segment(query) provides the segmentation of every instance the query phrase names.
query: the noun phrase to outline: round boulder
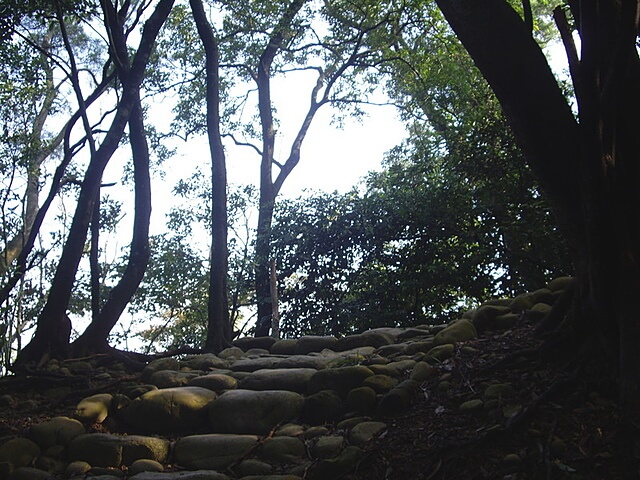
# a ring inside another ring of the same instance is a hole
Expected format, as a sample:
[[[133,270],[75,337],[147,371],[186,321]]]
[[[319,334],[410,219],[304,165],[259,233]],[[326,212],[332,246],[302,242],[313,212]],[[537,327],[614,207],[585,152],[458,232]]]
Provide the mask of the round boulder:
[[[150,391],[132,401],[126,408],[124,412],[124,421],[136,430],[144,432],[163,433],[197,431],[207,424],[208,408],[209,404],[217,398],[217,394],[211,390],[201,387],[190,386],[186,387],[173,388]]]
[[[33,425],[30,429],[30,436],[43,450],[56,445],[66,446],[74,438],[85,433],[85,429],[82,423],[77,420],[66,417],[52,417],[49,421],[42,423]]]
[[[299,416],[304,404],[304,397],[298,393],[279,390],[257,391],[237,389],[225,392],[209,406],[209,416],[210,422],[215,432],[239,434],[267,434],[278,424],[289,421]]]
[[[333,390],[339,393],[341,396],[346,397],[347,393],[352,389],[362,386],[363,381],[367,378],[373,376],[373,372],[365,366],[358,365],[356,366],[348,366],[344,367],[327,369],[319,371],[312,376],[309,382],[309,393],[312,394],[324,390]]]
[[[259,370],[250,374],[241,381],[239,387],[243,389],[254,390],[286,390],[301,393],[306,392],[310,378],[318,371],[314,369],[304,368],[292,368],[290,369],[269,369]]]

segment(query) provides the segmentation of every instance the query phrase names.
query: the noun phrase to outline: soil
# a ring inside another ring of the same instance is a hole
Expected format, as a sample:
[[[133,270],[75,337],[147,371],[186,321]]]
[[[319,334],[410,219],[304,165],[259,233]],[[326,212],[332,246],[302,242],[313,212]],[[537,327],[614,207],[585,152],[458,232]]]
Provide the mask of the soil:
[[[365,446],[365,455],[355,471],[342,478],[350,480],[543,479],[640,479],[640,446],[638,429],[624,422],[607,382],[591,382],[583,375],[574,379],[566,366],[540,355],[541,342],[533,333],[534,326],[525,322],[503,334],[483,337],[457,346],[456,355],[439,366],[440,376],[422,384],[416,402],[405,413],[388,420],[389,427],[383,435]],[[10,437],[26,434],[28,427],[56,415],[71,415],[78,401],[91,394],[116,391],[119,382],[135,380],[136,373],[123,371],[123,376],[115,381],[80,375],[67,379],[37,375],[0,378],[0,442]],[[498,408],[490,411],[483,407],[471,414],[459,412],[459,407],[465,400],[480,399],[489,384],[509,384],[515,389],[508,398],[498,400]]]

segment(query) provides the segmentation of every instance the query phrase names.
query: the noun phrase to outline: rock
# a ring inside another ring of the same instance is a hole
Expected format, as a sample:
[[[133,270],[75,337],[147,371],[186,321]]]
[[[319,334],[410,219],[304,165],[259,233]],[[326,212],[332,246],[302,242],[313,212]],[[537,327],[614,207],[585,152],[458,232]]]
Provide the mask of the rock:
[[[548,305],[553,305],[557,297],[552,291],[546,288],[543,288],[530,293],[534,305],[537,303],[544,303]]]
[[[75,375],[84,375],[91,374],[94,369],[90,362],[84,361],[76,361],[72,362],[65,363],[70,372]]]
[[[389,391],[399,383],[397,379],[387,375],[381,374],[366,377],[362,383],[363,387],[369,387],[375,391],[376,393],[383,394]]]
[[[319,437],[312,449],[312,457],[323,459],[334,457],[340,450],[344,444],[344,437],[337,435]]]
[[[545,303],[536,303],[527,313],[528,318],[532,321],[535,322],[541,321],[551,310],[552,308],[551,306]]]
[[[415,339],[431,335],[429,330],[431,326],[426,326],[426,328],[421,328],[413,327],[407,328],[402,332],[398,335],[397,340],[398,342],[402,342],[406,340]]]
[[[349,440],[352,445],[358,446],[367,442],[384,431],[387,427],[386,423],[373,421],[366,421],[356,424],[351,430],[349,434]]]
[[[264,356],[268,356],[270,354],[269,350],[261,348],[251,348],[244,353],[244,357],[251,358]]]
[[[87,462],[83,461],[71,461],[67,466],[65,470],[65,477],[73,477],[83,475],[91,469],[91,465]]]
[[[54,478],[49,472],[42,470],[34,468],[24,467],[20,467],[13,471],[7,480],[50,480]]]
[[[194,435],[181,438],[175,443],[173,458],[175,463],[182,467],[193,470],[203,469],[224,470],[247,455],[258,444],[258,437],[254,435],[205,434],[207,435]]]
[[[452,357],[454,353],[454,344],[445,344],[433,348],[426,354],[425,360],[430,363],[438,363]]]
[[[377,398],[376,392],[371,388],[367,386],[363,386],[350,390],[347,396],[346,404],[348,412],[356,412],[367,415],[372,415],[376,412]]]
[[[271,369],[259,370],[250,374],[241,381],[239,386],[243,389],[254,390],[286,390],[301,393],[306,392],[310,378],[318,371],[314,369],[304,368],[292,368],[290,369]]]
[[[509,398],[515,396],[515,389],[511,385],[507,384],[494,384],[487,387],[482,395],[487,399],[496,399]]]
[[[212,373],[206,375],[193,378],[189,380],[189,385],[205,388],[220,393],[223,391],[237,388],[238,380],[228,375],[216,373]]]
[[[144,382],[148,382],[154,372],[162,370],[179,370],[180,366],[178,360],[172,357],[168,357],[166,358],[158,359],[151,362],[144,368],[141,374],[141,380]]]
[[[69,458],[73,461],[81,461],[86,462],[95,467],[119,467],[123,465],[130,465],[137,460],[148,459],[162,463],[168,461],[170,441],[164,438],[133,435],[122,436],[113,434],[92,433],[81,435],[73,439],[69,445],[68,450]]]
[[[319,370],[326,368],[330,358],[319,355],[293,355],[288,357],[281,359],[274,364],[275,367],[280,369],[301,368],[309,368]]]
[[[508,454],[502,459],[502,464],[504,468],[510,471],[514,471],[520,468],[522,464],[522,459],[519,455],[515,454]]]
[[[394,416],[406,410],[411,403],[412,397],[409,391],[403,388],[394,388],[380,399],[377,409],[377,416],[384,418]]]
[[[396,374],[391,376],[404,376],[413,369],[417,362],[412,359],[406,359],[402,360],[398,360],[384,365],[390,369],[395,370]]]
[[[304,355],[314,352],[320,352],[325,349],[335,350],[338,340],[336,337],[330,336],[303,336],[298,341],[294,353]]]
[[[493,324],[494,319],[500,315],[506,314],[511,312],[509,307],[484,304],[476,310],[473,316],[472,322],[479,334],[483,334],[485,331],[494,329]]]
[[[234,340],[232,343],[235,346],[240,348],[245,351],[249,350],[253,348],[259,348],[264,349],[269,351],[274,343],[276,343],[277,339],[270,337],[245,337]]]
[[[395,336],[384,331],[370,330],[359,334],[343,337],[339,339],[335,347],[336,351],[344,351],[368,346],[377,348],[395,343]]]
[[[217,393],[201,387],[188,386],[186,387],[164,389],[147,392],[130,403],[124,411],[124,419],[126,423],[140,432],[169,433],[191,431],[197,431],[208,423],[208,405],[217,398]]]
[[[17,468],[30,466],[40,454],[40,449],[36,443],[26,438],[14,438],[0,445],[0,463],[5,462],[10,465],[9,471]]]
[[[437,370],[438,369],[426,362],[418,362],[414,367],[411,373],[409,378],[417,382],[423,382],[436,376],[437,374]]]
[[[463,414],[473,414],[483,410],[484,404],[483,400],[477,399],[474,399],[464,402],[458,407],[458,411]]]
[[[295,437],[299,436],[304,435],[305,431],[305,426],[293,423],[289,423],[291,424],[286,424],[276,430],[274,436],[286,436]]]
[[[525,311],[530,309],[534,304],[531,294],[527,293],[524,293],[519,295],[514,299],[511,307],[511,311],[516,314],[519,314]]]
[[[235,347],[229,347],[219,352],[219,358],[226,360],[235,360],[240,358],[244,356],[244,352],[241,348]],[[227,367],[222,367],[225,368]]]
[[[340,478],[352,470],[358,463],[362,457],[363,452],[358,446],[347,446],[340,455],[332,459],[326,459],[320,462],[316,468],[312,473],[311,480],[327,480]]]
[[[495,299],[491,299],[484,303],[484,305],[502,306],[511,308],[513,301],[513,299],[507,298],[497,298]]]
[[[305,402],[304,397],[298,393],[277,390],[269,391],[231,390],[224,393],[215,401],[211,405],[209,409],[209,416],[210,422],[215,432],[224,433],[247,434],[267,434],[277,425],[288,421],[299,416]]]
[[[392,357],[405,354],[408,343],[396,343],[398,344],[386,345],[381,347],[376,350],[378,354],[386,358]]]
[[[179,362],[181,366],[185,366],[193,370],[207,371],[213,369],[224,369],[228,367],[228,362],[224,359],[217,356],[211,353],[207,353],[205,354],[193,355],[187,356]]]
[[[45,455],[41,455],[35,460],[33,467],[42,470],[49,472],[53,474],[59,474],[63,473],[66,467],[66,462],[58,459],[51,458]]]
[[[143,385],[135,384],[122,389],[124,395],[125,395],[132,400],[150,391],[158,390],[158,387],[154,385]]]
[[[569,276],[562,276],[564,277],[559,277],[552,280],[548,283],[547,288],[549,291],[554,292],[560,291],[565,289],[574,281],[573,277]]]
[[[444,345],[445,344],[453,344],[470,340],[477,336],[477,332],[475,326],[469,321],[464,319],[454,322],[443,330],[436,334],[433,340],[434,346]]]
[[[308,440],[311,439],[324,436],[329,434],[329,430],[327,427],[323,426],[310,426],[306,431],[304,435],[304,438]]]
[[[135,475],[142,472],[164,472],[164,466],[160,463],[154,460],[148,459],[140,459],[135,461],[129,466],[128,471],[129,476]]]
[[[293,437],[273,437],[265,442],[257,452],[259,458],[267,462],[286,463],[284,464],[296,463],[306,456],[306,451],[304,443],[298,439]]]
[[[201,375],[197,373],[181,371],[167,370],[159,370],[161,371],[154,372],[149,379],[149,383],[156,386],[160,389],[165,389],[186,386],[190,380]]]
[[[296,339],[281,339],[272,345],[270,352],[275,355],[294,355],[296,352],[296,348],[298,340]]]
[[[287,474],[283,475],[250,476],[243,477],[239,480],[303,480],[303,478],[299,476],[291,474]]]
[[[280,359],[273,357],[259,357],[257,358],[243,358],[234,362],[229,368],[234,372],[254,372],[258,370],[265,369],[269,369],[274,368],[276,364]]]
[[[405,355],[413,355],[422,352],[426,353],[433,348],[435,344],[433,339],[428,339],[426,340],[412,342],[408,344],[405,350]]]
[[[497,331],[504,331],[509,329],[515,326],[519,319],[521,315],[513,313],[507,313],[509,314],[500,315],[495,318],[493,322],[493,326],[492,330]]]
[[[309,396],[305,399],[301,417],[303,421],[313,425],[317,425],[336,421],[341,419],[344,414],[344,406],[341,398],[334,390],[323,390]]]
[[[239,477],[244,477],[252,475],[255,476],[266,476],[270,475],[273,471],[273,467],[269,464],[265,462],[255,459],[246,459],[241,461],[238,465],[233,468],[235,474]]]
[[[130,477],[130,480],[230,480],[227,475],[211,470],[200,470],[196,471],[159,472],[143,472]]]
[[[111,394],[98,394],[86,398],[80,401],[76,407],[75,416],[81,421],[87,423],[102,423],[107,418],[113,397]]]
[[[73,438],[85,433],[85,429],[82,423],[77,420],[66,417],[52,417],[49,421],[31,426],[30,431],[31,438],[44,450],[56,445],[67,446]]]
[[[361,386],[365,379],[373,375],[373,373],[369,368],[360,365],[356,366],[351,366],[322,370],[315,373],[311,378],[309,382],[309,393],[313,394],[322,390],[333,390],[339,393],[341,396],[346,397],[347,393],[352,389]]]

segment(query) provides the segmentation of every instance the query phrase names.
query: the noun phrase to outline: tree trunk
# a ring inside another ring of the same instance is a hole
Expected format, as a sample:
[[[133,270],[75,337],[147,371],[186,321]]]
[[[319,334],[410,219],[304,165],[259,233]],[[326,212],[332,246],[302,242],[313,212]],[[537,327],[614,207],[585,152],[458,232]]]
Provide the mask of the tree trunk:
[[[29,149],[35,150],[28,163],[23,215],[23,223],[22,228],[16,236],[8,241],[4,251],[0,252],[0,277],[4,276],[10,266],[17,258],[25,245],[34,225],[39,203],[40,179],[41,167],[43,163],[60,144],[63,138],[61,133],[44,145],[42,135],[45,123],[51,112],[57,93],[54,83],[53,72],[46,55],[50,47],[50,42],[55,30],[51,26],[42,46],[42,63],[45,73],[47,89],[40,108],[36,116],[32,130],[29,137]]]
[[[211,160],[211,192],[212,205],[211,242],[208,311],[208,325],[205,350],[217,353],[230,345],[231,337],[231,328],[229,320],[228,291],[227,281],[228,269],[228,254],[227,185],[226,162],[220,127],[220,89],[218,44],[213,31],[207,19],[201,0],[189,0],[200,38],[204,46],[206,57],[207,123],[207,129]]]
[[[105,24],[110,34],[110,39],[115,42],[112,49],[112,55],[118,55],[113,62],[118,67],[123,86],[123,91],[112,123],[99,148],[92,157],[86,172],[79,196],[76,210],[62,254],[52,282],[46,303],[38,318],[36,331],[31,341],[19,354],[15,363],[38,362],[49,355],[63,357],[69,354],[70,322],[66,314],[78,266],[81,258],[94,205],[100,186],[102,174],[106,165],[118,146],[131,113],[139,94],[139,88],[144,77],[147,64],[159,30],[170,13],[174,0],[160,0],[155,10],[145,24],[139,46],[130,68],[123,70],[123,65],[129,65],[127,49],[124,43],[124,34],[114,7],[108,2],[104,3]]]
[[[524,23],[506,2],[498,0],[436,0],[448,21],[495,92],[522,148],[556,214],[561,230],[572,249],[577,270],[578,284],[570,333],[571,339],[581,341],[589,357],[610,368],[606,375],[618,379],[621,401],[627,415],[637,419],[640,411],[640,323],[635,303],[640,293],[640,197],[637,193],[640,182],[640,148],[638,112],[640,105],[640,64],[635,45],[638,29],[638,0],[614,2],[592,0],[572,3],[581,39],[582,51],[577,68],[575,55],[570,54],[580,121],[575,121],[539,48],[533,40]]]
[[[151,213],[151,190],[149,166],[149,154],[144,127],[143,112],[139,96],[132,107],[129,121],[130,139],[134,168],[135,201],[134,208],[134,223],[131,247],[127,266],[119,282],[111,291],[105,304],[83,333],[73,344],[73,355],[80,356],[108,350],[108,336],[137,289],[142,279],[150,257],[149,236],[149,225]]]

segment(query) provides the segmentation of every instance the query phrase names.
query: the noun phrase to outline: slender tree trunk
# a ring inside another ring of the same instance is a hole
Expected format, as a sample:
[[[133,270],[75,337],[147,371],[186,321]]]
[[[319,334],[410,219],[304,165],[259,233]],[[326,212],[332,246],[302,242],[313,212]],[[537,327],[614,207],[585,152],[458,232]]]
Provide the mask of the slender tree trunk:
[[[200,38],[203,43],[206,55],[207,122],[207,129],[211,160],[211,173],[212,209],[209,299],[208,300],[208,325],[205,350],[219,352],[231,344],[231,327],[229,321],[228,290],[227,280],[228,268],[228,256],[227,183],[225,154],[221,136],[219,60],[218,44],[213,31],[209,23],[201,0],[189,0]]]
[[[271,249],[270,246],[272,221],[274,209],[275,196],[270,193],[272,189],[271,184],[263,184],[261,181],[258,222],[256,233],[255,254],[255,282],[257,309],[257,317],[256,326],[254,334],[257,337],[268,336],[271,330],[272,318],[272,308],[270,286],[270,273],[269,266]],[[266,172],[262,174],[266,177]]]
[[[149,166],[149,152],[145,134],[143,112],[139,97],[137,97],[132,108],[129,121],[130,139],[134,168],[134,179],[135,191],[133,235],[127,267],[118,283],[111,291],[105,304],[84,332],[73,344],[73,353],[77,356],[108,350],[108,336],[137,289],[144,275],[150,257],[149,236],[149,225],[151,213],[151,188]]]
[[[91,223],[90,264],[90,279],[91,305],[92,321],[97,321],[100,313],[100,275],[99,252],[100,220],[100,192],[98,192],[98,198],[94,206]]]
[[[45,123],[51,112],[57,93],[53,79],[53,71],[46,57],[46,53],[50,47],[50,41],[54,34],[53,26],[51,26],[42,47],[43,51],[41,57],[45,72],[47,89],[41,106],[36,116],[29,140],[29,148],[33,150],[32,159],[28,162],[23,217],[23,225],[20,231],[15,237],[8,241],[4,251],[0,252],[0,277],[6,273],[9,266],[16,260],[26,243],[35,221],[39,203],[40,179],[41,167],[43,163],[60,144],[63,138],[63,134],[58,134],[55,138],[43,145],[42,135]]]

